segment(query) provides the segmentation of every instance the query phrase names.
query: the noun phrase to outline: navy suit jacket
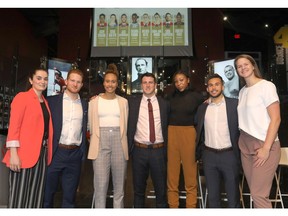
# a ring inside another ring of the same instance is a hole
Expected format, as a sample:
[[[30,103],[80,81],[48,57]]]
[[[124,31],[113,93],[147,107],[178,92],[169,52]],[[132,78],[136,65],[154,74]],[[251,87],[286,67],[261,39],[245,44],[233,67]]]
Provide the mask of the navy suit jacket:
[[[58,148],[58,146],[61,134],[62,129],[63,113],[63,94],[58,94],[60,95],[51,96],[47,97],[47,99],[51,113],[52,117],[54,135],[53,133],[53,155],[54,155]],[[82,130],[82,140],[80,148],[83,154],[82,159],[83,161],[86,157],[87,152],[86,141],[87,122],[88,116],[88,103],[83,99],[81,99],[82,109],[83,109]]]
[[[226,110],[229,130],[230,138],[235,156],[239,159],[239,164],[240,162],[240,153],[238,145],[238,141],[240,133],[238,126],[238,115],[237,111],[238,101],[239,100],[230,98],[225,97],[226,106]],[[202,153],[204,149],[205,145],[204,119],[208,105],[207,103],[202,103],[199,107],[197,111],[197,124],[196,129],[197,133],[196,142],[196,159],[198,160],[202,157]]]
[[[127,134],[128,138],[129,154],[131,154],[133,150],[134,146],[134,137],[136,132],[139,113],[141,101],[142,99],[142,94],[140,95],[133,95],[129,97],[128,98],[129,109],[128,128]],[[168,117],[170,108],[169,103],[168,101],[159,96],[157,96],[157,98],[159,105],[161,122],[162,132],[164,143],[167,147],[168,135]]]

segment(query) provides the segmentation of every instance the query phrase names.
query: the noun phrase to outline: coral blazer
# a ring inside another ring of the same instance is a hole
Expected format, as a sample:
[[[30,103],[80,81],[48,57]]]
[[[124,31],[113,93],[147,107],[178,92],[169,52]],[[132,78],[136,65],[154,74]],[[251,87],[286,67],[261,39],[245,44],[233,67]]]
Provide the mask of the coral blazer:
[[[94,160],[97,158],[99,151],[99,146],[100,134],[99,125],[98,106],[99,96],[89,102],[88,115],[88,127],[90,131],[90,142],[88,154],[88,159]],[[127,161],[129,159],[128,150],[127,132],[128,114],[128,100],[120,96],[116,95],[120,109],[120,126],[121,144],[124,152],[124,156]]]
[[[39,160],[40,152],[42,145],[44,130],[44,119],[42,109],[38,97],[32,88],[26,92],[21,92],[15,96],[11,104],[10,120],[9,125],[7,138],[6,142],[6,146],[17,147],[19,157],[21,161],[21,168],[30,168],[34,166],[37,162]],[[47,163],[50,164],[52,157],[52,142],[53,132],[51,116],[50,110],[47,102],[43,95],[42,97],[45,103],[48,111],[50,115],[49,122],[48,152],[48,158]],[[10,152],[9,147],[3,159],[3,161],[8,168],[10,165]]]

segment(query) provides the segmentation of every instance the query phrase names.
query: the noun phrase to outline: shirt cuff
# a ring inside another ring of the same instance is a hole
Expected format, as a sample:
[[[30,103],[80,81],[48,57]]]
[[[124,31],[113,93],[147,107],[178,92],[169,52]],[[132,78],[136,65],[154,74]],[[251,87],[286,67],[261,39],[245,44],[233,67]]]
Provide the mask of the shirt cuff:
[[[12,141],[8,141],[7,140],[6,145],[7,148],[16,147],[20,147],[20,144],[18,140],[10,140]]]

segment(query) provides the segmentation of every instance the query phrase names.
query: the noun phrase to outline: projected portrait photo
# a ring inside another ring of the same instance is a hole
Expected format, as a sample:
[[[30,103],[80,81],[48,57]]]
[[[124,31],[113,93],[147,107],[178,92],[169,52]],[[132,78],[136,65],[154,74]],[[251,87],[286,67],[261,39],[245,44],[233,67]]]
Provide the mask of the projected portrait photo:
[[[152,73],[152,58],[150,57],[134,57],[133,56],[131,65],[132,69],[132,79],[131,88],[132,86],[131,92],[134,93],[142,93],[141,86],[141,77],[144,73],[149,72],[147,73]]]

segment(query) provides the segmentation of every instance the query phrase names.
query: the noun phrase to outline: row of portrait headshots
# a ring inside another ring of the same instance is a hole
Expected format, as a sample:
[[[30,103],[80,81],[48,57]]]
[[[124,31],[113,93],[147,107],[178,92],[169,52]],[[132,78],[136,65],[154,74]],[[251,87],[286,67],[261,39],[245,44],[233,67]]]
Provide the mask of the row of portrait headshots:
[[[189,17],[187,8],[144,8],[95,8],[93,13],[92,32],[92,47],[135,46],[160,46],[164,45],[169,46],[188,46],[189,42],[188,29]],[[119,26],[118,31],[112,29]],[[122,21],[118,23],[117,19],[122,20]]]
[[[129,26],[133,28],[141,26],[150,26],[150,25],[154,26],[167,25],[165,26],[180,25],[184,25],[184,21],[185,15],[179,11],[178,10],[177,14],[172,14],[169,12],[165,12],[165,14],[161,14],[158,12],[152,13],[154,14],[149,14],[145,12],[144,14],[140,15],[136,13],[128,14],[130,13],[114,14],[116,13],[108,14],[109,19],[106,17],[107,15],[103,13],[100,13],[97,19],[97,26],[101,28],[102,27],[118,27],[116,26],[125,27]]]
[[[209,72],[219,74],[222,78],[224,82],[224,89],[223,93],[226,97],[238,99],[240,87],[240,82],[239,77],[236,70],[234,66],[234,59],[230,59],[226,60],[222,60],[214,61],[209,62],[209,66],[210,70]]]

